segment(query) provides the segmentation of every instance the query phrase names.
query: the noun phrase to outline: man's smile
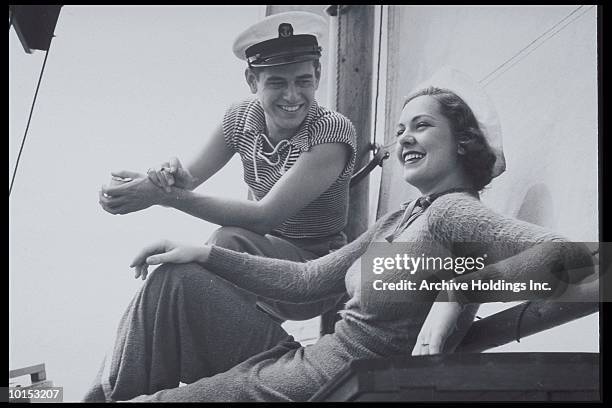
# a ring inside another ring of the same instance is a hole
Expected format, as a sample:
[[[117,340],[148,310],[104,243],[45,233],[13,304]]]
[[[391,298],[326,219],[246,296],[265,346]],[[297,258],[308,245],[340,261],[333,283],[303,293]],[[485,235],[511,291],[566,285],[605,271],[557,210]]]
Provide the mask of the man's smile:
[[[276,105],[282,110],[291,113],[295,112],[300,109],[303,105],[304,104],[299,104],[295,105]]]

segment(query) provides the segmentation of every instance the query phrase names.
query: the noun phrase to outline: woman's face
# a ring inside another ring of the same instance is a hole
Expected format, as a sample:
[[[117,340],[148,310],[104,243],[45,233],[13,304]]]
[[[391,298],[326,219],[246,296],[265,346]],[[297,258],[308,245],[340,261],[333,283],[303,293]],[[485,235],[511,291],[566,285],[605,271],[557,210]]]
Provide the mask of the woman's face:
[[[403,168],[403,176],[404,180],[419,189],[423,195],[446,190],[451,188],[468,186],[467,179],[458,159],[458,145],[452,132],[451,124],[447,118],[441,114],[439,102],[431,96],[424,95],[415,98],[406,104],[402,111],[396,131],[397,142],[396,147],[396,154]]]

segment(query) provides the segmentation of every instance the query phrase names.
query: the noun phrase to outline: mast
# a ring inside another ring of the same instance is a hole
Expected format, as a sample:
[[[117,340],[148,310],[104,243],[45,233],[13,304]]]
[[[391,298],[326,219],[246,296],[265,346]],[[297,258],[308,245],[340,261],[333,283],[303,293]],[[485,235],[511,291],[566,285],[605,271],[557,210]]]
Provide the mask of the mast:
[[[334,38],[336,49],[329,51],[334,54],[335,63],[333,78],[330,74],[330,82],[335,83],[333,95],[335,104],[334,109],[349,118],[355,126],[357,134],[357,161],[355,167],[356,171],[364,166],[369,162],[370,138],[372,119],[372,88],[374,51],[375,7],[370,5],[349,6],[345,5],[333,5],[327,8],[327,12],[331,17],[330,37]],[[349,219],[345,231],[350,241],[356,238],[368,228],[368,211],[369,183],[362,181],[351,188],[349,206]]]

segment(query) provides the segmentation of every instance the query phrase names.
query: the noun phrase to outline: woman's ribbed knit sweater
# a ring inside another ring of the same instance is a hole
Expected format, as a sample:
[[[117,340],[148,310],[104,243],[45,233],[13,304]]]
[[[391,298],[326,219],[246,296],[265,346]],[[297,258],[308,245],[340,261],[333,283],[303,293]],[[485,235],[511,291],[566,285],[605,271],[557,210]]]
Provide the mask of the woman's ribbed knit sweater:
[[[235,284],[258,295],[278,300],[299,303],[330,297],[346,291],[350,298],[341,312],[342,319],[336,324],[334,336],[356,348],[362,348],[379,355],[390,355],[411,350],[417,335],[436,294],[424,291],[404,292],[400,295],[374,291],[371,285],[362,285],[361,256],[374,245],[403,245],[402,252],[412,256],[471,256],[487,254],[487,266],[479,271],[451,277],[456,281],[500,279],[510,282],[533,280],[551,282],[555,291],[563,290],[559,282],[580,280],[585,276],[560,276],[565,270],[591,265],[591,257],[584,247],[567,241],[562,237],[538,226],[499,215],[486,207],[476,198],[466,193],[451,193],[438,198],[403,233],[393,244],[386,243],[384,237],[394,230],[402,215],[402,211],[396,211],[385,216],[354,241],[329,255],[304,263],[257,257],[213,246],[204,267]],[[468,293],[469,301],[479,303],[501,300],[490,292]],[[388,281],[410,278],[410,273],[402,269],[385,272]],[[503,300],[521,300],[521,293],[516,298]]]

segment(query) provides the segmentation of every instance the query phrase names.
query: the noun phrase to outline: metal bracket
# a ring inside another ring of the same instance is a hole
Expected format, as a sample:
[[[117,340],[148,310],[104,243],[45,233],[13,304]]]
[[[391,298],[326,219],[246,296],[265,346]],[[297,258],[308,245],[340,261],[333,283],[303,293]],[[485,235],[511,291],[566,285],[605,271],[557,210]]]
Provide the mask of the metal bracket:
[[[374,151],[374,157],[362,168],[353,174],[350,183],[350,187],[354,187],[356,185],[366,177],[377,165],[382,167],[383,161],[389,157],[391,154],[377,143],[369,143],[368,150]]]

